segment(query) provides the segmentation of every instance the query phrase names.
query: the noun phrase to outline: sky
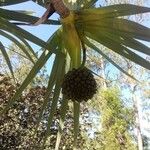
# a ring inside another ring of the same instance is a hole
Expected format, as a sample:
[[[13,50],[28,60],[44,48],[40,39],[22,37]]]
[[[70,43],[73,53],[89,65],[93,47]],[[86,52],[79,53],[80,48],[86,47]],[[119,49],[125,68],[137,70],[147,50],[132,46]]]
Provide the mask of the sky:
[[[35,27],[29,26],[21,26],[21,27],[38,37],[45,41],[57,30],[59,26],[53,25],[40,25],[38,26],[33,26]],[[4,7],[5,9],[14,10],[26,10],[35,12],[34,15],[40,17],[42,16],[45,11],[46,10],[42,7],[30,1],[21,4]],[[54,57],[53,55],[52,58],[48,61],[46,66],[47,66],[48,71],[50,71],[52,66],[52,62]],[[0,35],[0,41],[6,45],[9,45],[10,43],[10,41],[9,41],[4,38],[3,39]],[[150,19],[146,19],[148,20],[145,20],[141,23],[148,27],[150,27]],[[56,14],[53,15],[49,18],[51,19],[55,19],[55,20],[59,19],[59,16]],[[38,51],[40,48],[34,44],[32,42],[32,46],[35,51]],[[150,0],[148,0],[145,2],[145,6],[150,6]],[[145,121],[142,125],[143,127],[148,126],[148,125]],[[101,0],[101,4],[102,5],[104,5],[105,4],[105,0]],[[128,91],[125,91],[126,96],[128,96]],[[98,5],[99,7],[100,3],[97,3],[97,7]],[[148,43],[146,44],[150,46],[150,44]],[[113,72],[112,70],[112,74],[113,76]]]

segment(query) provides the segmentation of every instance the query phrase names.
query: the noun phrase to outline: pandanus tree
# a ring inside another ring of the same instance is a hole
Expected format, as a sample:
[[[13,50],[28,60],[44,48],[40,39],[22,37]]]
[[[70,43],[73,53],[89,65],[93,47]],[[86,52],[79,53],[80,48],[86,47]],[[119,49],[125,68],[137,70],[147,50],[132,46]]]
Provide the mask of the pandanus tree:
[[[89,99],[96,93],[96,83],[90,70],[85,67],[86,57],[86,48],[89,47],[97,52],[121,71],[135,80],[137,80],[127,72],[118,64],[117,64],[95,45],[93,41],[97,42],[108,48],[109,50],[114,52],[147,69],[150,69],[150,62],[146,60],[143,56],[150,56],[150,48],[145,45],[142,41],[150,42],[150,29],[142,25],[127,19],[123,16],[126,16],[150,12],[150,8],[127,4],[120,4],[103,7],[95,7],[95,3],[99,0],[77,0],[73,1],[67,0],[32,0],[43,7],[48,8],[41,18],[36,17],[30,14],[26,11],[16,11],[0,8],[0,35],[14,42],[23,52],[34,65],[33,67],[24,81],[20,86],[12,98],[8,103],[5,108],[2,108],[1,115],[5,114],[36,75],[52,55],[55,54],[54,62],[47,87],[47,91],[45,95],[45,99],[42,105],[35,131],[36,132],[40,123],[43,113],[46,108],[52,91],[54,91],[51,108],[49,114],[46,134],[44,138],[43,147],[47,138],[50,134],[50,128],[57,105],[59,97],[62,97],[59,127],[56,143],[56,150],[59,148],[59,144],[61,139],[61,135],[63,131],[64,122],[69,100],[71,99],[73,104],[74,128],[74,149],[76,149],[78,132],[79,130],[79,125],[80,103]],[[60,25],[59,29],[49,38],[47,42],[46,42],[25,30],[17,25],[25,25],[32,26],[42,24]],[[0,49],[7,63],[13,78],[15,79],[12,66],[8,54],[3,45],[0,41]],[[0,6],[5,6],[30,1],[28,0],[0,0]],[[38,58],[28,41],[35,43],[42,48],[43,52]],[[50,20],[49,17],[54,13],[58,13],[60,16],[60,20]]]

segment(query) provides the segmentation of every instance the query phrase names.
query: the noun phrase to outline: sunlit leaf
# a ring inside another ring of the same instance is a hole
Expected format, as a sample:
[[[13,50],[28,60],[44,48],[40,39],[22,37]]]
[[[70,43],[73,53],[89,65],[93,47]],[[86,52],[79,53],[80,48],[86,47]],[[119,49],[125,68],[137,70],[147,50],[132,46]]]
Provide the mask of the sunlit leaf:
[[[96,28],[98,29],[99,27],[99,33],[101,33],[101,31],[109,29],[108,30],[108,31],[112,30],[113,32],[120,33],[120,32],[132,37],[135,38],[147,41],[150,41],[150,28],[144,26],[135,22],[124,19],[114,18],[112,19],[105,19],[93,22],[94,21],[89,22],[85,22],[84,27],[87,30],[91,28]]]
[[[5,6],[10,5],[17,4],[28,1],[30,0],[0,0],[0,6]]]
[[[84,8],[91,8],[95,6],[95,3],[99,0],[91,0],[89,1],[85,1],[85,3],[83,7]],[[81,1],[81,3],[82,3],[82,2]],[[82,7],[82,4],[81,5]]]
[[[98,33],[97,30],[91,30],[89,34],[89,32],[85,32],[88,37],[90,37],[90,38],[95,40],[105,46],[122,56],[138,64],[147,69],[150,69],[150,63],[146,60],[140,56],[133,52],[127,48],[123,46],[117,41],[106,34],[102,32],[100,33],[102,34],[96,34]]]
[[[2,8],[0,8],[0,12],[1,16],[2,17],[8,20],[13,21],[17,21],[24,22],[28,23],[33,24],[39,20],[39,18],[37,17],[22,13],[11,10],[7,10]],[[45,24],[60,25],[60,22],[56,20],[48,20],[43,23]]]
[[[116,4],[118,5],[113,5],[97,8],[88,9],[82,10],[78,12],[76,12],[80,14],[79,19],[81,16],[83,20],[89,21],[94,20],[92,21],[96,20],[94,21],[104,18],[111,18],[123,16],[127,16],[136,14],[150,12],[150,8],[146,7],[136,6],[138,5],[126,4]]]

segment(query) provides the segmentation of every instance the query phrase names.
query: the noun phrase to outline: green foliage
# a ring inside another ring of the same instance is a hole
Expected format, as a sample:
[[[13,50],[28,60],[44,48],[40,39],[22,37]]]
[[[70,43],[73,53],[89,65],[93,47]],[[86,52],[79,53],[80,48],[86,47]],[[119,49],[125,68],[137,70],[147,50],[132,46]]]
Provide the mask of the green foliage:
[[[134,139],[131,133],[131,131],[133,124],[133,110],[125,107],[122,102],[120,98],[118,90],[111,88],[110,89],[104,90],[100,90],[98,95],[95,99],[95,102],[92,102],[92,108],[93,106],[96,110],[100,112],[101,118],[101,127],[100,132],[96,132],[96,134],[93,141],[93,139],[90,139],[92,140],[87,139],[87,144],[90,150],[93,147],[89,145],[95,145],[95,149],[110,150],[136,150],[136,144],[134,143]]]
[[[101,109],[102,121],[102,128],[101,135],[104,140],[102,143],[102,146],[104,150],[109,150],[109,149],[110,146],[112,150],[118,150],[122,149],[133,150],[135,149],[133,142],[132,144],[133,140],[129,132],[130,122],[133,120],[130,120],[131,116],[132,115],[130,110],[129,109],[124,107],[119,97],[119,95],[118,91],[113,89],[109,89],[109,90],[103,92],[101,101],[102,101]],[[109,144],[109,147],[108,146]]]
[[[1,115],[4,115],[9,109],[20,97],[24,91],[33,80],[37,74],[54,53],[55,55],[55,62],[49,79],[49,83],[46,89],[46,95],[42,104],[42,108],[40,113],[39,122],[40,122],[44,111],[46,111],[46,107],[51,93],[54,87],[54,92],[52,100],[51,110],[48,114],[48,118],[47,130],[44,141],[45,142],[47,137],[50,135],[49,127],[51,126],[57,106],[58,101],[61,94],[61,84],[64,74],[74,67],[80,67],[78,63],[73,60],[80,60],[81,52],[82,52],[80,48],[77,52],[77,43],[79,48],[82,40],[86,45],[93,49],[110,62],[127,75],[134,78],[124,70],[110,58],[103,54],[103,52],[87,42],[87,39],[92,39],[103,45],[122,57],[131,61],[145,68],[150,69],[150,63],[138,53],[140,52],[149,57],[149,47],[139,41],[140,40],[150,42],[150,29],[138,23],[122,18],[125,16],[150,12],[150,8],[132,5],[130,4],[121,4],[109,6],[107,7],[93,8],[96,1],[84,1],[83,4],[80,0],[74,1],[64,0],[65,4],[67,5],[69,10],[72,10],[72,18],[64,21],[68,30],[64,30],[62,22],[55,20],[48,20],[46,24],[61,25],[61,27],[51,36],[47,42],[44,41],[19,26],[24,24],[29,25],[33,24],[38,18],[33,15],[28,15],[28,13],[18,12],[3,9],[2,7],[0,10],[1,15],[0,18],[0,35],[14,42],[22,51],[34,65],[31,67],[30,71],[25,79],[19,87],[12,98],[5,104],[1,110]],[[115,104],[107,108],[105,104],[104,106],[108,109],[107,115],[103,119],[102,125],[108,124],[115,121],[115,122],[112,126],[107,128],[112,130],[113,135],[117,136],[124,133],[126,135],[124,128],[126,129],[126,122],[119,116],[118,120],[112,117],[112,121],[110,118],[111,115],[115,115],[120,112],[122,113],[122,106],[119,105],[116,100],[110,97]],[[76,144],[79,125],[80,103],[74,103],[74,147],[76,150]],[[22,44],[23,42],[34,55],[34,52],[27,41],[29,41],[41,47],[43,51],[42,55],[35,61],[27,50]],[[18,1],[20,0],[0,0],[0,6],[4,6],[16,4],[27,1],[29,0]],[[12,71],[9,57],[3,43],[1,44],[2,53],[12,73]],[[46,7],[47,0],[32,0],[41,6]],[[62,116],[64,121],[65,117],[64,104],[61,111],[64,112]],[[69,50],[73,52],[73,56],[70,56]],[[116,106],[117,112],[111,109]],[[116,133],[115,130],[121,130],[120,133]],[[111,140],[116,143],[120,140]],[[77,42],[73,37],[76,35]],[[59,4],[63,1],[60,0],[58,4]],[[76,64],[76,66],[72,66],[72,64]],[[119,128],[116,124],[120,124]],[[67,50],[67,43],[69,47]],[[69,67],[66,69],[67,64]],[[106,143],[109,143],[109,139]],[[108,104],[111,103],[103,102]]]

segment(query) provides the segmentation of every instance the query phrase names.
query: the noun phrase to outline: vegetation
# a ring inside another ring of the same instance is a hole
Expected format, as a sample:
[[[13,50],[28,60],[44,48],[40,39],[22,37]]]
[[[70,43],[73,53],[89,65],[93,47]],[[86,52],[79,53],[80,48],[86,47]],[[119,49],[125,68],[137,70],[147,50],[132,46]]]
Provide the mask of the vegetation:
[[[42,145],[43,140],[46,130],[47,121],[48,117],[47,115],[51,108],[51,99],[44,114],[39,128],[35,135],[35,128],[39,113],[41,108],[40,107],[44,99],[44,96],[46,92],[46,88],[37,86],[31,89],[27,92],[22,95],[14,104],[12,108],[6,114],[1,117],[1,122],[0,126],[1,132],[0,137],[1,141],[0,145],[1,145],[0,149],[4,150],[27,149],[31,150],[35,149],[39,149]],[[99,93],[95,98],[95,102],[98,101],[101,103],[98,108],[94,107],[97,111],[101,113],[101,122],[102,126],[99,133],[97,130],[94,138],[85,140],[88,132],[84,129],[87,128],[88,130],[88,123],[84,123],[84,124],[80,126],[80,131],[78,137],[78,149],[80,150],[84,149],[86,150],[102,149],[106,150],[111,148],[120,150],[121,149],[134,150],[136,145],[134,142],[133,137],[128,131],[132,129],[133,123],[133,119],[132,110],[125,108],[119,98],[117,90],[109,89]],[[72,112],[68,109],[63,131],[63,137],[59,149],[72,149],[73,147],[72,143],[73,139],[72,137],[73,121]],[[0,91],[1,95],[0,100],[0,106],[2,107],[7,104],[8,99],[15,93],[15,87],[11,84],[10,79],[5,76],[1,76],[0,80],[1,84]],[[54,116],[53,122],[50,128],[51,136],[48,138],[44,148],[46,150],[55,148],[55,141],[57,137],[58,127],[58,120],[60,116],[60,107],[58,106]],[[82,112],[81,118],[83,121],[85,120],[84,115],[89,113],[89,108],[87,105],[82,107],[81,114]],[[59,103],[61,103],[63,99],[59,99]]]
[[[101,140],[101,144],[99,149],[108,150],[111,148],[113,150],[123,150],[127,149],[128,150],[132,150],[136,149],[136,145],[134,142],[131,132],[133,128],[133,109],[127,108],[124,107],[122,101],[120,100],[118,91],[114,89],[108,89],[108,90],[101,92],[101,98],[99,98],[101,105],[98,106],[101,108],[99,108],[102,118],[101,116],[101,121],[102,129],[99,135],[99,139]]]
[[[48,60],[55,54],[54,61],[50,75],[48,79],[48,84],[44,89],[45,93],[42,99],[43,99],[40,106],[40,111],[35,122],[36,125],[35,132],[37,134],[46,111],[47,120],[45,127],[45,133],[43,137],[41,149],[45,147],[48,137],[50,137],[51,129],[58,105],[60,108],[60,113],[58,124],[58,129],[55,150],[58,150],[61,143],[61,137],[65,126],[64,122],[66,117],[68,104],[71,102],[66,97],[66,95],[61,93],[61,87],[64,76],[70,70],[71,72],[73,68],[78,69],[84,66],[86,61],[86,49],[89,48],[99,53],[96,55],[102,57],[112,64],[118,69],[135,81],[137,81],[133,74],[132,74],[116,62],[99,48],[96,43],[101,44],[108,48],[109,52],[118,54],[123,59],[127,59],[147,69],[150,69],[150,62],[144,57],[142,57],[140,53],[145,56],[149,56],[150,54],[148,46],[140,41],[141,40],[149,42],[150,36],[150,29],[140,24],[125,18],[127,16],[150,12],[150,8],[128,4],[120,4],[96,8],[95,4],[98,0],[85,1],[87,0],[82,1],[78,0],[74,1],[64,0],[66,1],[58,0],[45,1],[41,0],[34,0],[37,4],[48,9],[47,10],[42,17],[38,18],[28,11],[13,11],[8,9],[0,8],[0,35],[14,42],[19,48],[21,52],[33,65],[31,69],[26,77],[17,89],[13,86],[14,93],[7,99],[6,103],[2,105],[0,114],[4,117],[6,117],[10,109],[18,106],[14,106],[18,101],[25,90]],[[47,42],[44,41],[20,27],[19,25],[38,25],[42,23],[47,24],[60,25],[58,30],[51,36]],[[71,103],[73,114],[73,128],[74,137],[72,149],[77,149],[78,144],[79,125],[80,111],[82,103],[80,103],[73,99],[73,104]],[[15,84],[18,85],[15,75],[15,71],[11,62],[10,57],[3,43],[0,42],[0,49],[9,69]],[[23,2],[27,2],[29,0],[18,1],[20,0],[0,0],[0,6],[6,6]],[[108,128],[110,128],[112,133],[116,136],[115,139],[119,136],[123,137],[122,132],[125,132],[126,142],[128,142],[130,138],[126,132],[122,131],[116,134],[114,124]],[[37,56],[35,52],[30,45],[29,41],[41,47],[43,52],[40,56]],[[47,19],[55,12],[60,15],[60,20],[51,20]],[[123,130],[127,129],[126,123],[124,123],[121,117],[119,121],[114,122],[120,125],[123,122],[124,127],[117,130]],[[120,108],[118,111],[122,111],[120,103],[117,103],[117,98],[112,99],[115,106]],[[106,116],[109,117],[102,123],[106,124],[110,116]],[[111,113],[117,117],[116,112],[111,111]],[[108,87],[104,81],[103,87]],[[51,108],[47,111],[48,106]],[[106,139],[108,143],[110,139]],[[61,103],[59,103],[61,97]],[[17,143],[15,144],[19,145],[21,144]],[[10,137],[12,137],[11,133]]]

